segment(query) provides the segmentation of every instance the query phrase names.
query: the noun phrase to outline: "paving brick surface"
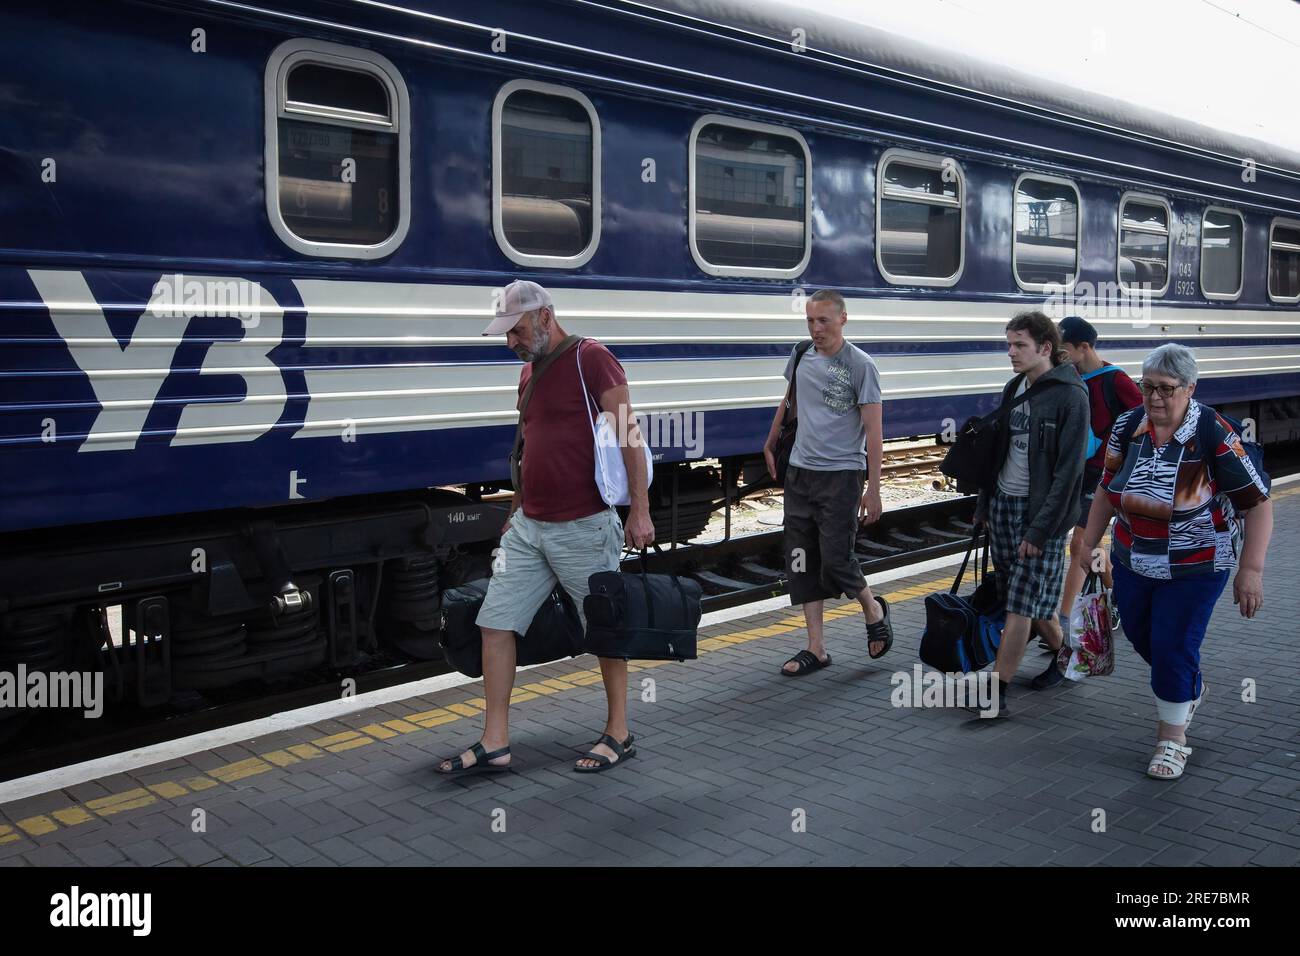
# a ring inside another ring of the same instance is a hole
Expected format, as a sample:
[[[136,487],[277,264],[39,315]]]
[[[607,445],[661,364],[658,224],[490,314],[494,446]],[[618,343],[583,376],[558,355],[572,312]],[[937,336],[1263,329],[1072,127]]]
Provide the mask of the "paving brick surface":
[[[637,669],[630,680],[629,709],[639,754],[625,766],[604,774],[576,776],[571,763],[599,734],[605,710],[600,682],[566,682],[516,704],[512,712],[514,773],[462,780],[434,774],[436,761],[476,741],[482,717],[457,715],[483,694],[476,682],[0,806],[0,865],[320,865],[734,865],[1297,866],[1300,860],[1300,517],[1300,488],[1279,486],[1263,617],[1244,621],[1225,591],[1202,652],[1210,695],[1197,717],[1188,769],[1178,782],[1145,777],[1156,722],[1145,666],[1121,636],[1115,675],[1036,694],[1026,685],[1047,660],[1031,646],[1013,690],[1014,718],[985,722],[957,710],[893,707],[894,674],[912,671],[924,618],[920,594],[894,599],[895,648],[882,662],[868,659],[860,616],[846,612],[827,621],[832,667],[799,679],[780,676],[779,665],[804,643],[801,628],[758,638],[748,631],[791,624],[792,610],[780,609],[710,627],[700,636],[740,635],[692,662]],[[585,657],[519,673],[517,688],[591,671],[596,662]],[[932,572],[879,586],[888,595],[944,577]],[[654,701],[642,699],[645,679],[653,679]]]

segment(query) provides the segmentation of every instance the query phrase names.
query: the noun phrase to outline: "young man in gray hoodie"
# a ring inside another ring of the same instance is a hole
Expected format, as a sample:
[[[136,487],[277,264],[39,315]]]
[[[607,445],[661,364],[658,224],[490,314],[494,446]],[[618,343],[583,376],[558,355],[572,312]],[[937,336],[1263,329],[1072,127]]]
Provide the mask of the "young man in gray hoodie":
[[[1000,678],[999,716],[1010,714],[1006,702],[1009,680],[1017,672],[1034,624],[1054,651],[1062,647],[1063,637],[1056,613],[1062,589],[1066,538],[1075,521],[1082,482],[1090,414],[1087,388],[1066,356],[1056,324],[1040,311],[1019,313],[1006,325],[1008,356],[1016,375],[1002,391],[1003,404],[1029,393],[1029,397],[1012,406],[994,460],[1001,464],[995,488],[981,490],[976,507],[976,523],[987,524],[1000,595],[1005,597],[1007,615],[994,670]],[[1054,654],[1047,670],[1034,681],[1035,690],[1060,682]]]

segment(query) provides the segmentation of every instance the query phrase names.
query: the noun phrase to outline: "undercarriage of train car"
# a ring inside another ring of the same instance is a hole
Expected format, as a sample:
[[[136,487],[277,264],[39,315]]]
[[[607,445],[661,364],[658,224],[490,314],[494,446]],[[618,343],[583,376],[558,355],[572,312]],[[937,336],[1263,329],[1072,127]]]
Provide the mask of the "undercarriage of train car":
[[[192,707],[232,689],[272,685],[304,675],[341,679],[377,662],[442,661],[442,591],[490,575],[493,551],[510,504],[510,485],[506,483],[353,498],[302,505],[10,534],[0,545],[0,743],[14,737],[29,723],[47,717],[77,724],[81,711],[24,706],[24,685],[52,688],[69,673],[102,681],[108,708],[157,709],[181,701]],[[730,459],[723,462],[658,465],[651,490],[651,510],[660,549],[670,549],[698,536],[712,517],[764,479],[762,459]]]

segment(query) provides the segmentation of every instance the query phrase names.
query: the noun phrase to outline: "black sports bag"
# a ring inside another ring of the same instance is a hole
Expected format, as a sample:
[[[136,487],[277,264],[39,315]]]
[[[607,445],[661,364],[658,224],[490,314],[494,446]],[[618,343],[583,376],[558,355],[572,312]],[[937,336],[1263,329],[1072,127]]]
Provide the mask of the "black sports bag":
[[[701,614],[702,588],[694,580],[663,574],[647,574],[643,550],[640,573],[612,571],[594,573],[589,579],[590,594],[584,599],[584,610],[587,621],[586,650],[597,657],[649,660],[684,660],[696,658],[696,634]]]
[[[537,611],[526,633],[521,636],[517,634],[517,665],[521,666],[551,662],[583,653],[583,634],[575,605],[563,587],[557,585]],[[442,592],[443,630],[440,642],[447,662],[456,670],[468,676],[477,678],[482,676],[482,651],[481,632],[475,621],[486,594],[489,579],[480,579]]]
[[[987,544],[984,548],[982,562],[979,556],[981,532],[976,532],[951,588],[925,597],[926,621],[919,652],[920,659],[930,667],[945,673],[966,673],[980,670],[995,660],[1006,615],[998,598],[995,578],[989,574]],[[975,592],[968,597],[960,597],[957,593],[972,553],[976,553],[975,576],[980,582]]]

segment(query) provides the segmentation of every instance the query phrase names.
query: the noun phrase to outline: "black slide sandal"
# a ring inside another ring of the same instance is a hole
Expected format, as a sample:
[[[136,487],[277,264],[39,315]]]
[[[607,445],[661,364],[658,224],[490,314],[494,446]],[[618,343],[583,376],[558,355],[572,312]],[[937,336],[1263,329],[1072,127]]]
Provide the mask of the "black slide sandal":
[[[886,655],[892,647],[894,639],[893,629],[890,620],[890,612],[888,604],[884,598],[877,596],[875,598],[882,608],[883,616],[880,621],[866,625],[867,636],[869,647],[871,642],[884,641],[884,648],[877,654],[868,653],[871,659],[879,659]]]
[[[510,750],[508,746],[489,753],[485,752],[481,742],[476,742],[468,751],[476,757],[476,762],[468,766],[464,765],[462,759],[459,755],[440,762],[435,768],[436,772],[445,775],[469,775],[482,772],[503,772],[511,770],[513,762],[500,765],[490,764],[491,760],[510,755]],[[448,762],[452,765],[450,770],[443,770],[441,766],[442,762]]]
[[[799,652],[786,662],[787,664],[793,662],[798,665],[798,669],[792,672],[785,670],[784,664],[780,671],[784,676],[794,677],[801,676],[831,665],[831,657],[828,653],[825,660],[820,660],[810,651],[806,649]]]
[[[592,750],[584,754],[579,760],[586,759],[597,761],[598,765],[594,767],[583,767],[575,763],[574,770],[579,773],[593,773],[602,772],[612,767],[620,765],[636,755],[636,751],[632,746],[635,737],[630,734],[626,740],[621,744],[608,734],[603,734],[594,746]],[[612,760],[604,755],[595,752],[594,747],[600,744],[605,744],[615,753],[618,759]]]

